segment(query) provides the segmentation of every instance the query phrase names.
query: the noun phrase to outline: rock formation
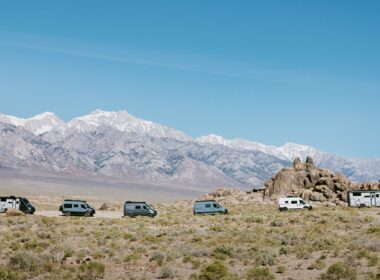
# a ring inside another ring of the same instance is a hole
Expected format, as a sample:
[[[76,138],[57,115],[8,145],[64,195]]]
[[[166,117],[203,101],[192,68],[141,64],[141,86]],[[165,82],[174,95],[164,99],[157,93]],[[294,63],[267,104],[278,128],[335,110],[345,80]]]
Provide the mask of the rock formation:
[[[300,196],[306,200],[318,202],[322,202],[328,205],[344,205],[347,201],[347,194],[348,190],[380,190],[380,182],[353,183],[347,177],[339,173],[334,173],[329,170],[316,167],[312,158],[309,156],[303,164],[299,158],[294,160],[293,167],[283,169],[273,177],[267,181],[266,180],[264,195],[266,197],[274,197],[286,195],[291,195]]]

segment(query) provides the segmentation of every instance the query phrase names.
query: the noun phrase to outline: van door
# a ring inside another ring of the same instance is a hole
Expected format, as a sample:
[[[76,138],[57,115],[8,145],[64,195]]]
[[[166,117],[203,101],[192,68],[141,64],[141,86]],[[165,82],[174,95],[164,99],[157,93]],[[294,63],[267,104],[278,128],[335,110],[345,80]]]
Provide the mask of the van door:
[[[370,201],[371,205],[370,203],[371,206],[376,206],[376,194],[375,193],[371,193],[371,203]]]

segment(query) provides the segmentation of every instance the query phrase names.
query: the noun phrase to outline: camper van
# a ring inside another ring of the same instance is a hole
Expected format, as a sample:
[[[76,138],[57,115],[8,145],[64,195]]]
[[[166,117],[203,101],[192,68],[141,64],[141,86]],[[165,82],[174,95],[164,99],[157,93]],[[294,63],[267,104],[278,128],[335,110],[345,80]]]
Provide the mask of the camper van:
[[[17,209],[21,211],[26,214],[33,214],[35,211],[35,207],[33,207],[31,203],[26,198],[22,197],[8,196],[4,196],[6,197],[0,197],[0,213],[4,213],[9,209]]]
[[[229,210],[220,205],[217,201],[213,200],[204,200],[202,201],[195,201],[193,209],[193,213],[194,215],[201,214],[227,214]]]
[[[140,202],[126,201],[124,204],[124,216],[134,217],[137,216],[145,216],[154,217],[157,215],[157,211],[145,202]]]
[[[362,207],[372,207],[370,206],[376,207],[380,207],[380,191],[362,190],[352,190],[354,191],[349,191],[347,194],[347,198],[348,206],[361,208]]]
[[[60,210],[64,215],[69,216],[84,216],[89,217],[94,215],[95,213],[95,209],[89,205],[86,201],[82,200],[78,200],[66,199],[63,203],[59,208],[59,212]]]
[[[302,198],[298,197],[288,196],[288,197],[279,199],[279,209],[280,211],[295,210],[303,210],[305,209],[312,210],[312,208],[311,204],[305,202]]]

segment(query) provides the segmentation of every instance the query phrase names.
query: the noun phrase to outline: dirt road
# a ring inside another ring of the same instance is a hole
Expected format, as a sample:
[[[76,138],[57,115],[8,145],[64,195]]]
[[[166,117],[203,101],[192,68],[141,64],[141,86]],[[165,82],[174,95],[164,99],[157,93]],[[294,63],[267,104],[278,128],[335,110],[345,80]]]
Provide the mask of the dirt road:
[[[102,218],[119,219],[121,218],[123,214],[122,212],[114,211],[96,211],[95,215],[93,216],[96,218]],[[60,217],[65,218],[60,211],[36,211],[34,214],[38,216],[53,217]]]

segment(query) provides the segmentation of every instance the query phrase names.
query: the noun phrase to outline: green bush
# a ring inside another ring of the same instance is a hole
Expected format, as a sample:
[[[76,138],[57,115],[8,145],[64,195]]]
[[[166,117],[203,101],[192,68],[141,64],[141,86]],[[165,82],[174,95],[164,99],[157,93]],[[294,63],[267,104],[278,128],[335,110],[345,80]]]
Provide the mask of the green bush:
[[[24,271],[29,272],[34,274],[35,273],[39,270],[42,264],[39,258],[35,255],[26,251],[22,251],[17,253],[10,257],[10,263],[9,263],[11,268],[17,271]]]
[[[261,266],[271,266],[275,264],[276,260],[276,254],[272,252],[268,251],[260,251],[256,253],[255,260],[256,265]]]
[[[257,268],[252,268],[247,271],[246,276],[247,280],[275,280],[275,277],[273,273],[266,267],[259,267]]]
[[[18,274],[12,270],[2,266],[0,266],[0,280],[18,280],[19,278]]]
[[[92,280],[101,279],[104,277],[105,271],[105,265],[102,263],[94,261],[91,261],[86,263],[82,263],[79,268],[80,271],[79,275],[79,279],[88,280]]]
[[[173,273],[172,272],[169,268],[165,267],[163,268],[162,268],[159,274],[158,278],[160,279],[164,279],[171,278],[173,277]]]
[[[214,261],[213,263],[206,266],[201,270],[201,273],[199,277],[200,280],[229,280],[236,279],[229,271],[227,267],[220,261]]]
[[[348,264],[341,262],[339,262],[332,265],[328,268],[327,272],[322,274],[321,277],[322,280],[354,280],[358,279],[358,275],[356,269]]]
[[[155,261],[159,266],[163,266],[162,265],[164,261],[164,256],[163,254],[159,252],[155,252],[150,259],[150,261]]]

